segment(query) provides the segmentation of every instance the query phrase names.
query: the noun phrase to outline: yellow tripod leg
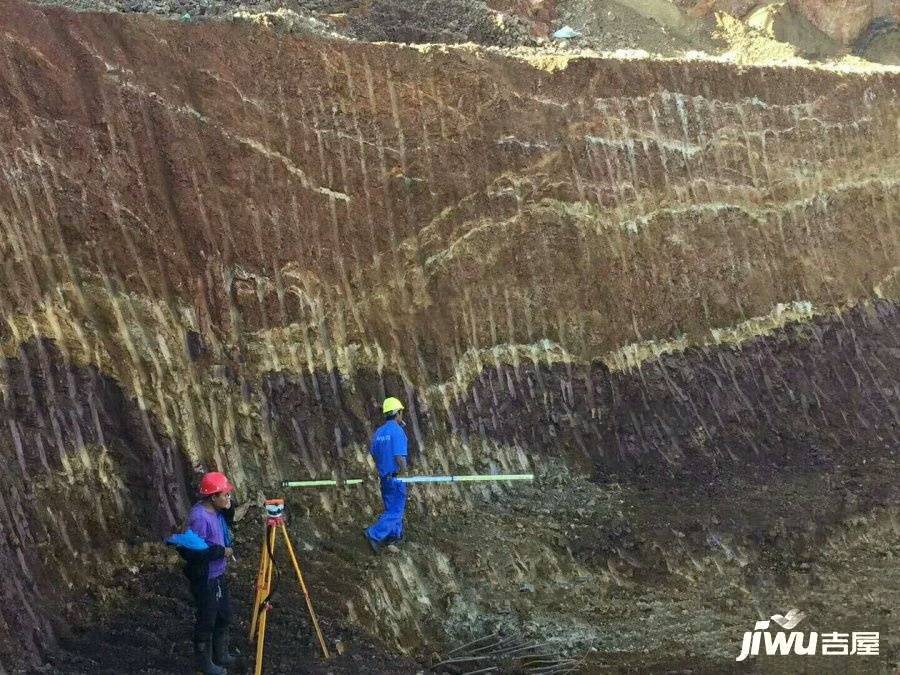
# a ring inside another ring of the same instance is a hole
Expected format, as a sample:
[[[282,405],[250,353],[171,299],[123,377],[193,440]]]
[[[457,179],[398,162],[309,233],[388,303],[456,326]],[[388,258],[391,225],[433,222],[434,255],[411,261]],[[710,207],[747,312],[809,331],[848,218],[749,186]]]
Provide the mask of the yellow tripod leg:
[[[268,553],[267,548],[270,542],[272,532],[272,528],[266,527],[262,543],[258,573],[256,581],[256,590],[250,626],[250,631],[249,638],[252,643],[256,632],[261,601],[269,594],[269,584],[267,583],[269,567],[271,564]]]
[[[304,595],[314,629],[316,633],[324,658],[329,659],[330,655],[317,619],[312,603],[310,595],[304,581],[295,553],[285,525],[282,521],[280,525],[299,583],[302,591]]]
[[[275,537],[275,527],[267,527],[260,573],[262,577],[262,582],[259,587],[257,594],[256,605],[254,609],[254,621],[251,630],[251,638],[258,625],[255,666],[254,671],[255,675],[261,675],[264,652],[265,639],[268,611],[268,606],[261,604],[269,595],[274,564],[269,555],[270,551],[274,553]],[[258,614],[258,622],[256,619]]]
[[[256,655],[254,673],[256,675],[261,675],[262,671],[267,616],[268,612],[264,607],[259,618],[259,631],[256,648]]]

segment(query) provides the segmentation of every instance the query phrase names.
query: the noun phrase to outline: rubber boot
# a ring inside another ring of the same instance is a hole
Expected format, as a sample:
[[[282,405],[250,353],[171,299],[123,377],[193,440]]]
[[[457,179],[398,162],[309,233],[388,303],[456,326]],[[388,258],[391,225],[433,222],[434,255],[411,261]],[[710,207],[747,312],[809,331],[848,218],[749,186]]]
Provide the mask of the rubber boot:
[[[213,637],[213,660],[218,666],[229,667],[234,665],[236,660],[229,652],[229,630],[226,628],[214,632]]]
[[[195,663],[197,668],[205,675],[227,675],[227,671],[221,667],[212,662],[211,657],[211,645],[209,641],[199,641],[194,643],[195,657]]]

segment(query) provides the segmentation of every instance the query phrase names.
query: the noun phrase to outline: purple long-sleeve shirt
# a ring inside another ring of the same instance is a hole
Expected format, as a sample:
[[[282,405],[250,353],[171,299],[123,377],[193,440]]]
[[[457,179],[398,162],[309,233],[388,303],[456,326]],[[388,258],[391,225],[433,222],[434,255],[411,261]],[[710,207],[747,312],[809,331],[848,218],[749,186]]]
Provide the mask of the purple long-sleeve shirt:
[[[225,546],[225,535],[222,525],[222,520],[217,512],[209,512],[202,503],[197,503],[191,509],[188,519],[188,527],[209,544]],[[224,574],[227,562],[223,557],[209,562],[209,568],[208,579],[214,579]]]

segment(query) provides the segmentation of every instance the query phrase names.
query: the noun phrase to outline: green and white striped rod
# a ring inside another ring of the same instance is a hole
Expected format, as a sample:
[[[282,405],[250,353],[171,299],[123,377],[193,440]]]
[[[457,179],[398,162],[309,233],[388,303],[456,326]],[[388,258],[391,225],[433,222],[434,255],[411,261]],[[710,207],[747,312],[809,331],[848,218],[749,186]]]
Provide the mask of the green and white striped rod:
[[[397,477],[397,480],[406,483],[441,483],[464,482],[501,481],[526,480],[533,480],[534,474],[501,474],[495,475],[491,474],[481,475],[475,474],[473,475],[422,476]]]
[[[337,487],[347,485],[353,485],[362,483],[364,479],[348,479],[344,480],[319,480],[297,481],[282,481],[282,487],[298,488],[315,487],[326,487],[330,486]]]
[[[470,482],[504,481],[533,480],[534,474],[489,474],[429,476],[405,476],[396,478],[401,482],[408,484]],[[295,488],[338,486],[360,484],[364,479],[348,479],[343,481],[333,480],[282,481],[282,487]]]

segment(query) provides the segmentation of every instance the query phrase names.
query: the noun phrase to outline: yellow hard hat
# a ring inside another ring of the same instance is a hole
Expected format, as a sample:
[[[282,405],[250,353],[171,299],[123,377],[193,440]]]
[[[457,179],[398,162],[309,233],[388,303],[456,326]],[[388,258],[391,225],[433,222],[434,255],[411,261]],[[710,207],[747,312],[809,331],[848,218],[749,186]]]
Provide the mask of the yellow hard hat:
[[[399,399],[393,397],[389,397],[384,400],[382,408],[383,410],[383,414],[389,414],[397,412],[404,409],[403,405]]]

